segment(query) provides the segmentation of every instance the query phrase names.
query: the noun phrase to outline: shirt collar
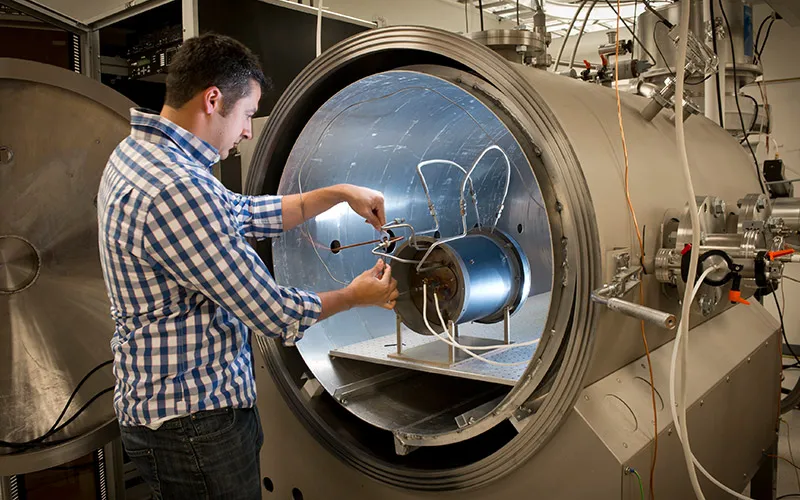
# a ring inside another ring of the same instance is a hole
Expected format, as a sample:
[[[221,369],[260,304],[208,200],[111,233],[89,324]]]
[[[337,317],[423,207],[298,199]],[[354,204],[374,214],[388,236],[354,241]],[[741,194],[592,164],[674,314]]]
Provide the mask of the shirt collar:
[[[200,138],[153,111],[142,108],[131,108],[131,134],[132,138],[164,145],[174,144],[193,160],[208,169],[220,160],[220,156],[218,150]]]

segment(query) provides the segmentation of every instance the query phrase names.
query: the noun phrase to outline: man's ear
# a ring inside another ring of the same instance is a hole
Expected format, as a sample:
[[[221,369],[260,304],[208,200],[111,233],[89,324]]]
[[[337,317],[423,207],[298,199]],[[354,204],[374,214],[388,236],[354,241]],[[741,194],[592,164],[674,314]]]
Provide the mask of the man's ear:
[[[203,111],[208,115],[212,114],[216,111],[220,111],[222,107],[222,93],[219,88],[215,86],[211,86],[203,92]]]

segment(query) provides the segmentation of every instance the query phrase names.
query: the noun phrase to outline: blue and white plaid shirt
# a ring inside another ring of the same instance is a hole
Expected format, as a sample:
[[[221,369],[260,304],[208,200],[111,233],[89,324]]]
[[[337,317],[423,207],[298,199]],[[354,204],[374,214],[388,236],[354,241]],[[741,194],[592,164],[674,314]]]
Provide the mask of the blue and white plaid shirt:
[[[321,302],[317,295],[278,285],[245,237],[264,239],[282,232],[281,198],[270,196],[249,197],[228,191],[211,173],[211,167],[220,158],[215,148],[161,116],[133,108],[131,115],[132,133],[116,147],[104,171],[98,194],[99,247],[104,275],[116,328],[111,343],[116,381],[114,404],[121,426],[145,425],[154,428],[167,420],[199,411],[229,407],[242,408],[254,406],[256,395],[249,331],[281,337],[290,345],[320,316]]]

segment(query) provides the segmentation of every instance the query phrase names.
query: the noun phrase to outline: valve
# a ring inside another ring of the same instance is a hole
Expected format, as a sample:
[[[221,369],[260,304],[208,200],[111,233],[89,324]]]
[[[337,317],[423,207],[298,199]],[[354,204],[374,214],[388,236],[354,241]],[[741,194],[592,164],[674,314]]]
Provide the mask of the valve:
[[[750,302],[745,299],[741,298],[741,276],[737,271],[733,277],[733,281],[731,289],[729,292],[729,299],[732,304],[736,304],[738,303],[746,305],[750,305]]]

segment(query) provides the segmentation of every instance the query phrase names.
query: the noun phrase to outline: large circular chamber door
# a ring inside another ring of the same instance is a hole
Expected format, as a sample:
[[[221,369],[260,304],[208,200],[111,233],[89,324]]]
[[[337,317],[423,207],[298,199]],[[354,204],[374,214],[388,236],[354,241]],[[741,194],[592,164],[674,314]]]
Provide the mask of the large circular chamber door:
[[[84,375],[110,357],[109,341],[114,328],[99,261],[95,199],[101,175],[112,149],[128,134],[130,101],[99,83],[69,71],[42,64],[12,59],[0,59],[0,230],[0,440],[18,443],[40,438],[52,427],[68,400],[73,401],[61,422],[66,421],[97,392],[114,385],[110,367],[91,376],[74,399],[69,397]],[[62,441],[108,429],[105,437],[75,456],[102,445],[117,433],[110,393],[92,405],[75,420],[45,442]],[[69,459],[69,452],[61,450],[60,460]],[[0,445],[0,455],[14,452]],[[48,466],[48,461],[39,461],[39,468]]]
[[[276,106],[257,146],[247,183],[248,193],[298,193],[339,183],[352,183],[383,191],[391,229],[381,236],[343,204],[258,248],[281,284],[317,291],[339,289],[383,256],[393,267],[401,295],[395,312],[374,308],[352,310],[314,325],[292,349],[259,337],[270,372],[289,405],[312,433],[335,454],[369,476],[392,485],[421,490],[453,490],[481,486],[507,474],[531,457],[551,436],[578,395],[586,368],[594,318],[588,299],[599,278],[597,236],[587,189],[569,141],[535,90],[509,64],[489,50],[458,35],[426,28],[391,28],[367,32],[347,40],[320,57],[301,74]],[[384,244],[341,249],[351,243],[383,238]]]

